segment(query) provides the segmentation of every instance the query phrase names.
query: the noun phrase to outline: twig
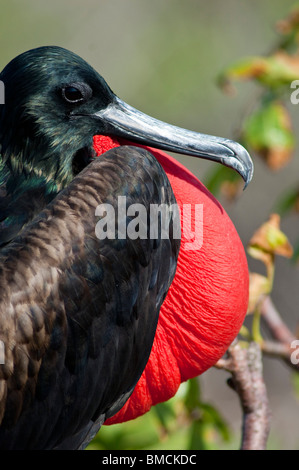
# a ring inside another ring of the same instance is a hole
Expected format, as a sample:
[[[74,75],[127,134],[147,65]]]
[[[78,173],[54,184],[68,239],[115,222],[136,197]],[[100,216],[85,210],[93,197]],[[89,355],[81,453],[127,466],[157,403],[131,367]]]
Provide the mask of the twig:
[[[249,343],[248,348],[242,348],[239,342],[235,342],[228,350],[228,358],[219,360],[215,367],[227,369],[231,372],[232,377],[229,383],[238,394],[241,404],[243,412],[242,441],[241,450],[265,450],[270,428],[270,413],[266,389],[262,373],[262,359],[261,350],[258,344],[253,342]]]
[[[293,350],[292,345],[297,338],[289,329],[283,321],[278,311],[269,296],[266,296],[260,304],[260,309],[261,315],[272,337],[275,341],[263,340],[261,343],[262,350],[265,354],[278,357],[284,360],[286,364],[298,372],[299,370],[299,364],[294,364],[291,360]]]
[[[262,340],[264,341],[260,344],[262,352],[270,356],[290,361],[290,348],[288,344],[276,342],[277,341],[266,340]]]
[[[288,328],[283,321],[280,315],[269,296],[266,296],[262,302],[260,306],[261,316],[262,314],[263,319],[267,325],[274,339],[278,340],[279,342],[284,343],[290,344],[294,340],[296,339],[295,335]]]

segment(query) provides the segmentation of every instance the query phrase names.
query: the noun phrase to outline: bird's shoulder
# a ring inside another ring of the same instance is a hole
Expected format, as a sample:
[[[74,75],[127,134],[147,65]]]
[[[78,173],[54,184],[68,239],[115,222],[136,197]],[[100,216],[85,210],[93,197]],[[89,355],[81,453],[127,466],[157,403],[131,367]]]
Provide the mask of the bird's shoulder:
[[[0,249],[15,238],[19,234],[23,227],[42,211],[45,207],[55,196],[58,192],[43,175],[31,175],[24,171],[18,172],[14,174],[9,167],[4,161],[0,154]]]
[[[127,198],[127,207],[135,203],[146,206],[147,217],[151,204],[174,204],[175,200],[169,182],[160,165],[152,155],[141,149],[122,147],[108,152],[97,161],[93,162],[32,221],[0,254],[1,323],[0,329],[5,347],[5,363],[1,368],[3,393],[0,414],[3,429],[15,429],[19,440],[29,418],[32,427],[40,430],[29,445],[56,445],[59,433],[72,435],[80,425],[80,418],[86,424],[92,419],[96,419],[104,413],[114,413],[128,397],[144,368],[151,348],[160,308],[175,272],[179,246],[179,240],[161,238],[151,239],[148,225],[146,239],[121,238],[99,239],[95,229],[98,219],[96,210],[99,204],[110,204],[114,209],[120,196]],[[51,418],[56,422],[55,429],[42,429],[39,412],[46,402]],[[126,216],[126,229],[132,220],[132,216]],[[170,216],[169,227],[174,223]]]

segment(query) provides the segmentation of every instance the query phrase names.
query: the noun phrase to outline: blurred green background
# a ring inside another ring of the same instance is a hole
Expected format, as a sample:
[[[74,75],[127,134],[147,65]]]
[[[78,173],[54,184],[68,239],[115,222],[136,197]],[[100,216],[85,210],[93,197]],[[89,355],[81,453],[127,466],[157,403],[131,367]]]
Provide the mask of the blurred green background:
[[[252,83],[237,85],[237,95],[229,98],[217,87],[216,80],[221,70],[240,57],[268,53],[278,39],[274,28],[276,21],[286,16],[294,0],[249,0],[241,2],[237,0],[215,0],[208,2],[201,0],[89,0],[79,1],[51,0],[5,1],[1,0],[0,37],[1,42],[0,69],[12,58],[25,50],[43,45],[61,45],[79,54],[103,75],[115,93],[131,105],[158,118],[177,125],[210,134],[234,138],[239,128],[240,122],[258,91]],[[97,445],[108,448],[112,445],[122,448],[147,447],[184,449],[198,435],[199,443],[202,435],[199,428],[193,429],[194,436],[190,436],[187,420],[178,423],[181,403],[179,396],[171,406],[163,407],[124,428],[118,426],[104,429]],[[222,203],[234,222],[244,244],[247,244],[254,230],[267,219],[274,206],[278,194],[298,181],[299,160],[298,155],[279,173],[270,172],[260,160],[256,159],[254,180],[233,205],[223,199]],[[298,403],[291,389],[289,371],[276,361],[265,360],[265,377],[273,414],[270,446],[281,449],[299,449]],[[218,448],[238,447],[241,415],[237,396],[226,386],[227,373],[212,369],[201,377],[200,403],[211,403],[220,411],[235,438],[229,443],[225,443],[226,429],[207,407],[200,408],[201,417],[208,416],[207,421],[218,422],[220,434]],[[299,272],[288,260],[278,259],[273,298],[279,310],[284,313],[290,327],[294,330],[298,319],[299,291]],[[211,169],[210,163],[185,157],[177,157],[204,182]],[[298,217],[292,214],[283,219],[282,227],[292,243],[298,238]],[[198,394],[197,383],[181,389],[181,396],[192,400]],[[291,108],[295,136],[299,130],[299,105]],[[215,432],[208,425],[203,431],[208,434]],[[255,261],[249,260],[250,268],[255,269]]]

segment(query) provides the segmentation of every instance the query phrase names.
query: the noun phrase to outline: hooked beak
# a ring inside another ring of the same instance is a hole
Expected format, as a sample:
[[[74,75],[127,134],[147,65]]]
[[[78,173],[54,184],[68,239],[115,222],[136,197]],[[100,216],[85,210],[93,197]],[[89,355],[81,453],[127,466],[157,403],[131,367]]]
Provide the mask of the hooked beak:
[[[252,179],[254,167],[249,154],[243,146],[236,142],[223,138],[198,133],[165,123],[149,116],[141,112],[127,104],[115,96],[114,100],[105,108],[93,114],[92,116],[100,119],[104,124],[106,134],[121,137],[134,142],[177,153],[194,156],[218,162],[237,171],[241,176],[245,182],[244,190]]]

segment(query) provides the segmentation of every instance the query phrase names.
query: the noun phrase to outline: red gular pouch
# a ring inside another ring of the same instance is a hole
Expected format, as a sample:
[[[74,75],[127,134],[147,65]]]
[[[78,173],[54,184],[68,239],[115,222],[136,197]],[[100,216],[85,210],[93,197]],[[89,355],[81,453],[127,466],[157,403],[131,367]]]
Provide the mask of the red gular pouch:
[[[162,151],[153,148],[142,146],[152,153],[163,167],[168,177],[181,212],[181,244],[176,273],[165,300],[161,308],[155,337],[148,363],[131,396],[120,411],[104,424],[113,424],[133,419],[145,413],[155,404],[166,401],[174,396],[182,382],[201,374],[216,363],[225,352],[239,331],[247,311],[249,287],[249,277],[247,261],[243,245],[231,220],[221,205],[196,177],[187,169],[173,158]],[[94,147],[98,156],[111,148],[120,145],[125,141],[103,136],[94,136]],[[195,225],[200,229],[196,237],[194,229]],[[136,145],[126,141],[125,145]]]

